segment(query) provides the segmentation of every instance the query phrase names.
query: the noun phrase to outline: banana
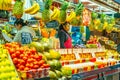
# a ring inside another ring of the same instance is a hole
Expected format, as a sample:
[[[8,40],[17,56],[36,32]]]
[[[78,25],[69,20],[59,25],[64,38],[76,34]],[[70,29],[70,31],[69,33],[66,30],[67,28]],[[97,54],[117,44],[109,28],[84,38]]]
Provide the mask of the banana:
[[[57,20],[58,19],[60,14],[60,10],[57,8],[56,8],[51,16],[51,20]]]
[[[35,9],[31,12],[29,12],[29,14],[33,15],[37,13],[40,9],[40,7],[38,3],[37,4],[37,5]]]
[[[35,8],[36,10],[37,4],[38,3],[34,3],[33,6],[32,6],[29,8],[25,9],[24,13],[25,11],[25,13],[29,13],[33,11]]]
[[[69,16],[67,16],[66,20],[67,22],[71,22],[72,19],[76,17],[76,13],[73,11],[72,10]]]
[[[51,18],[56,14],[57,10],[56,6],[55,8],[54,6],[54,10],[52,14],[51,13]]]

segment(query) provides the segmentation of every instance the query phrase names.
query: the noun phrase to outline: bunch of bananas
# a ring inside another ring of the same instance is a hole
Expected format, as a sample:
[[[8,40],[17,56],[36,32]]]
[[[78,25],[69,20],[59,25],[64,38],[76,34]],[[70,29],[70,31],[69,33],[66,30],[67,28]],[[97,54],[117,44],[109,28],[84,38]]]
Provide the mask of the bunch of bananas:
[[[34,4],[29,8],[25,9],[25,13],[32,15],[36,14],[40,9],[40,7],[38,3],[34,2]]]
[[[69,16],[67,16],[66,20],[67,22],[71,22],[76,16],[76,13],[73,11],[71,11]]]
[[[58,20],[60,14],[60,10],[58,8],[54,7],[54,10],[50,17],[51,17],[51,20]]]
[[[12,0],[0,0],[0,10],[10,10],[12,6]]]

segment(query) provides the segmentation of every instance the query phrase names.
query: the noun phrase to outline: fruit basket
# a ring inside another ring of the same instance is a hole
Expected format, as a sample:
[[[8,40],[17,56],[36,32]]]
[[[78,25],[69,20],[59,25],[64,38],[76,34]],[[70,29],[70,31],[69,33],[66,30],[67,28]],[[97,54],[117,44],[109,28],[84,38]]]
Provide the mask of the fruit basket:
[[[27,71],[18,71],[18,74],[21,79],[22,80],[31,80],[38,79],[46,77],[49,77],[49,69],[51,68],[45,68],[43,69],[34,69]]]

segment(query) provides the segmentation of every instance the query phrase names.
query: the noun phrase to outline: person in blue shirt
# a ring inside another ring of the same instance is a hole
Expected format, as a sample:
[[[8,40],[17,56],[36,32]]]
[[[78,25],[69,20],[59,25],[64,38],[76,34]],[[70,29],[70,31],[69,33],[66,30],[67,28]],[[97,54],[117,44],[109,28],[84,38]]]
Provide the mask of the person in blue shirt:
[[[14,24],[16,28],[18,31],[14,38],[13,42],[14,40],[14,42],[18,42],[22,44],[28,44],[32,42],[32,38],[36,36],[35,32],[34,31],[31,27],[25,26],[27,25],[24,21],[23,19],[17,19]]]

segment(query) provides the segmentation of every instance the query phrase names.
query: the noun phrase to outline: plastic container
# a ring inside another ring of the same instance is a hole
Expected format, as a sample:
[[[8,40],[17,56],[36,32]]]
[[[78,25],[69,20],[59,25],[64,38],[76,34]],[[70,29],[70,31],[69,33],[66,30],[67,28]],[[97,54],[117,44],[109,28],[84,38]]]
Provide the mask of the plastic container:
[[[35,69],[27,71],[19,71],[18,73],[21,79],[22,80],[31,80],[38,79],[46,77],[49,77],[49,69],[51,68],[45,68],[43,69]]]

